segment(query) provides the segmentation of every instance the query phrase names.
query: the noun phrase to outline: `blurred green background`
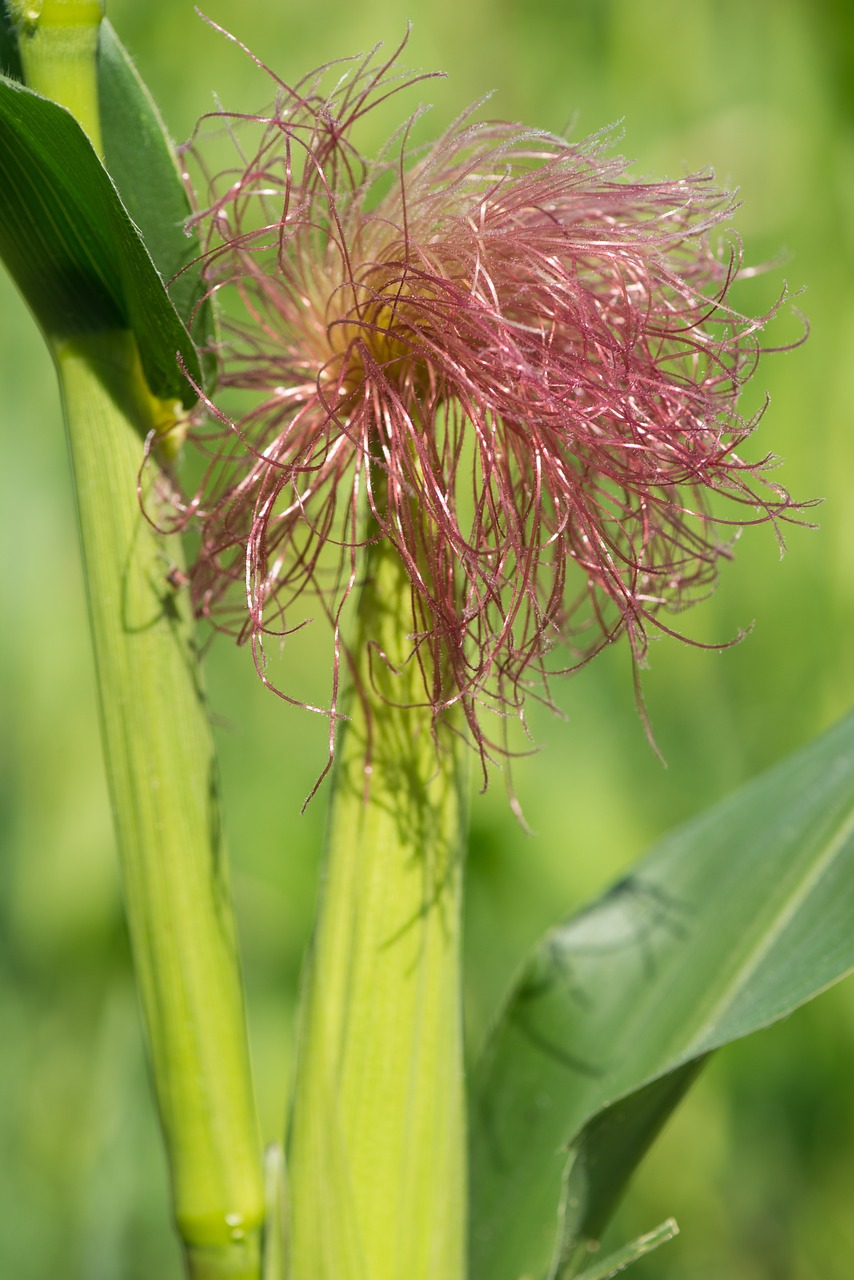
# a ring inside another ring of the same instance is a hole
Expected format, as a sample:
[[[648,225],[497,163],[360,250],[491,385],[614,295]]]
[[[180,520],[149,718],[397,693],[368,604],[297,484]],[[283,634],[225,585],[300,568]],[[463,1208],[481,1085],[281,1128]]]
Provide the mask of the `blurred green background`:
[[[854,702],[854,516],[849,492],[854,464],[852,267],[854,263],[854,9],[846,0],[419,0],[354,4],[347,0],[208,0],[205,11],[243,39],[284,78],[292,79],[333,57],[402,38],[407,16],[414,24],[404,63],[450,73],[413,93],[434,103],[431,125],[438,132],[468,103],[493,89],[489,114],[582,136],[622,119],[622,149],[641,176],[670,177],[708,165],[744,199],[737,221],[749,262],[783,264],[738,297],[745,307],[763,310],[787,279],[813,328],[805,348],[764,361],[752,401],[767,388],[773,401],[754,443],[786,459],[781,478],[799,498],[822,497],[819,532],[793,529],[782,562],[770,529],[748,531],[715,599],[684,619],[692,636],[717,643],[756,621],[746,641],[721,653],[655,640],[644,682],[647,706],[667,768],[652,754],[635,710],[627,649],[619,646],[555,691],[568,718],[531,717],[539,752],[514,767],[514,784],[534,835],[511,817],[501,776],[473,805],[467,929],[469,1038],[474,1047],[524,951],[547,926],[608,884],[661,833],[711,803],[830,724]],[[74,516],[57,392],[37,330],[7,282],[0,282],[0,529],[3,538],[0,672],[0,1274],[22,1280],[178,1280],[180,1261],[167,1222],[165,1174],[143,1060],[103,780]],[[631,1273],[639,1280],[850,1280],[854,1250],[854,987],[849,982],[786,1022],[718,1057],[646,1163],[620,1216],[619,1232],[642,1231],[674,1212],[684,1235]],[[310,926],[324,813],[322,792],[302,817],[299,808],[324,762],[324,724],[263,692],[248,655],[221,642],[209,653],[208,676],[217,728],[265,1139],[282,1133],[293,1055],[292,1017],[300,960]],[[109,0],[109,15],[153,90],[174,136],[183,138],[214,99],[251,112],[270,96],[263,75],[195,17],[190,0]],[[289,691],[324,687],[308,645],[287,654]],[[796,337],[799,322],[783,316],[773,337]]]

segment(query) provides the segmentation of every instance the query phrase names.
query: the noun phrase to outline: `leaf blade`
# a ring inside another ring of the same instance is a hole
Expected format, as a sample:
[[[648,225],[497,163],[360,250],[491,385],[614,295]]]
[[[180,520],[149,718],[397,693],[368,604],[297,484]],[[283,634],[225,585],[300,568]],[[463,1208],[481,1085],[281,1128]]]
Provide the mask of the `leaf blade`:
[[[161,399],[179,399],[189,407],[197,398],[178,364],[177,352],[191,376],[199,381],[201,372],[195,348],[120,197],[82,129],[68,111],[6,76],[0,78],[0,169],[5,177],[0,187],[0,254],[46,335],[61,340],[83,334],[127,328],[134,330],[149,387]]]
[[[643,1092],[660,1080],[663,1093],[672,1085],[674,1106],[696,1063],[717,1047],[767,1025],[824,989],[854,967],[850,908],[854,898],[854,717],[715,809],[666,839],[602,899],[550,932],[528,962],[475,1072],[472,1094],[472,1274],[475,1280],[511,1280],[564,1264],[577,1245],[598,1234],[626,1182],[672,1106],[662,1104],[657,1122],[642,1123]],[[555,1254],[556,1205],[564,1175],[564,1210]],[[630,1134],[630,1151],[619,1152],[619,1133]]]
[[[216,335],[213,308],[202,279],[198,236],[184,229],[192,211],[171,139],[151,94],[110,23],[105,19],[100,26],[97,68],[102,132],[106,167],[134,224],[138,227],[159,274],[168,287],[170,299],[198,347],[211,348]],[[215,375],[215,359],[203,357],[207,386]]]

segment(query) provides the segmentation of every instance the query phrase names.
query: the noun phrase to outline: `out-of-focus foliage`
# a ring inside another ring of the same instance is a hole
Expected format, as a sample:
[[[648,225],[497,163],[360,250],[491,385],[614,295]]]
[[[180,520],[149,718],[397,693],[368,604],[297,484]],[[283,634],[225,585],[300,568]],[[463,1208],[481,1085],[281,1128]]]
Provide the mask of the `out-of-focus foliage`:
[[[854,702],[854,512],[849,493],[854,454],[849,385],[854,326],[849,283],[854,262],[854,110],[850,70],[854,17],[842,0],[646,0],[413,1],[406,65],[448,70],[450,79],[422,85],[434,132],[490,89],[486,113],[581,135],[621,119],[636,173],[661,178],[710,164],[744,199],[738,220],[748,262],[783,264],[738,288],[743,307],[762,311],[788,279],[813,327],[805,348],[765,359],[750,404],[767,388],[773,400],[754,443],[786,459],[781,478],[799,497],[824,497],[819,532],[791,530],[782,563],[770,529],[747,531],[714,599],[684,617],[689,635],[716,644],[757,623],[744,643],[719,653],[658,640],[644,682],[646,703],[667,768],[653,755],[635,711],[627,651],[620,646],[554,690],[569,719],[532,718],[539,753],[515,763],[512,778],[534,836],[511,817],[500,774],[473,807],[468,926],[469,1037],[476,1043],[522,955],[542,932],[629,866],[653,840],[825,728]],[[0,283],[0,538],[3,548],[0,666],[0,1272],[30,1280],[57,1273],[74,1280],[177,1280],[180,1263],[165,1220],[164,1172],[142,1058],[102,774],[84,603],[58,398],[42,340],[5,278]],[[725,1053],[708,1071],[642,1170],[616,1229],[625,1239],[674,1212],[684,1234],[633,1269],[637,1280],[848,1280],[854,1241],[849,1192],[854,1179],[854,1109],[848,1084],[854,1043],[854,990],[844,985],[790,1021]],[[310,924],[324,809],[322,790],[302,818],[298,809],[324,763],[325,724],[262,691],[248,655],[216,644],[207,665],[218,732],[265,1138],[280,1135],[292,1058],[292,1013],[300,957]],[[256,111],[271,95],[269,82],[239,51],[202,25],[187,2],[111,0],[108,16],[137,61],[175,136],[184,138],[216,92],[227,106]],[[296,78],[325,60],[404,35],[400,5],[213,0],[205,7],[285,78]],[[324,696],[329,673],[316,669],[310,628],[289,642],[274,676],[308,702]],[[778,345],[799,337],[801,322],[784,312],[769,340]]]

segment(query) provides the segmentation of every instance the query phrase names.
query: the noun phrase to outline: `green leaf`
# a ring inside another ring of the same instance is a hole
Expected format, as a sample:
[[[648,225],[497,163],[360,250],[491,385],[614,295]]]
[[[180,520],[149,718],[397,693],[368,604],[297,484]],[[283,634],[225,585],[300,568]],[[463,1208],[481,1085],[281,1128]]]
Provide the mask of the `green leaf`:
[[[549,933],[526,964],[475,1071],[472,1094],[472,1280],[518,1280],[521,1276],[575,1275],[588,1259],[587,1242],[597,1239],[642,1155],[712,1050],[781,1018],[854,969],[854,716],[721,805],[672,835],[601,899]]]
[[[198,381],[202,377],[197,354],[156,269],[113,184],[82,129],[68,111],[5,76],[0,79],[0,254],[45,333],[55,340],[126,328],[135,332],[148,385],[160,399],[179,399],[188,406],[197,398],[178,367],[178,351],[189,373]]]
[[[100,30],[97,69],[102,133],[106,166],[130,216],[139,231],[163,281],[168,285],[170,299],[199,347],[209,347],[216,334],[213,307],[207,298],[198,260],[200,249],[197,236],[186,232],[185,225],[191,213],[190,201],[179,171],[174,149],[155,102],[108,21],[103,21]],[[206,359],[206,386],[213,381],[216,359],[209,355]]]

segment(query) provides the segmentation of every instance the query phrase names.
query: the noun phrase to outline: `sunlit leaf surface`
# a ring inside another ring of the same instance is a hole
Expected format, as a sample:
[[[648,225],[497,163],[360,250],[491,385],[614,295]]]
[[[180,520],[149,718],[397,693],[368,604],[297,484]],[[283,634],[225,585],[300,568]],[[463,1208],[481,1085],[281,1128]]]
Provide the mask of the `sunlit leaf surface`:
[[[197,354],[139,234],[83,130],[65,109],[3,76],[0,89],[0,254],[43,330],[54,339],[120,328],[134,329],[150,389],[160,398],[177,398],[190,405],[196,395],[183,376],[176,356],[179,351],[188,371],[198,380],[200,373]]]
[[[116,185],[124,205],[138,229],[163,281],[168,285],[170,299],[199,346],[208,345],[213,335],[214,323],[211,303],[200,304],[204,289],[197,260],[199,246],[197,237],[184,230],[191,208],[164,122],[149,92],[109,22],[101,25],[98,52],[98,75],[102,131],[107,169]],[[213,372],[212,366],[206,370],[209,380]]]
[[[510,1280],[547,1274],[551,1260],[577,1257],[580,1270],[586,1241],[597,1238],[639,1160],[710,1051],[779,1019],[854,968],[854,716],[729,800],[666,839],[600,900],[548,933],[522,972],[476,1072],[472,1097],[473,1280]]]

